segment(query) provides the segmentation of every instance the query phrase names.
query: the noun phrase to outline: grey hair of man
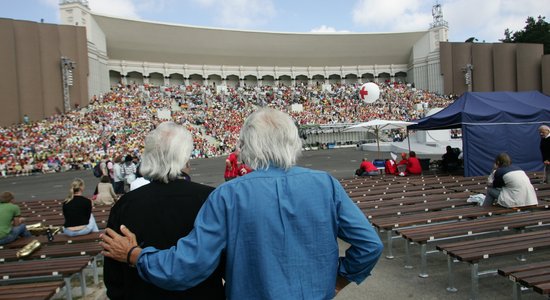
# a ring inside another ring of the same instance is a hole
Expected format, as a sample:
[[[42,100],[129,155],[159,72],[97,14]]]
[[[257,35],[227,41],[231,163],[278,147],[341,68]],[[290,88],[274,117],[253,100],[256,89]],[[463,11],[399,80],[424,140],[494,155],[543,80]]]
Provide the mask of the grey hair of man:
[[[150,180],[159,181],[166,183],[176,180],[188,163],[193,149],[193,142],[191,134],[182,126],[172,122],[163,122],[155,129],[148,134],[145,139],[145,145],[140,167],[140,172],[142,176]]]
[[[253,169],[268,169],[270,165],[281,168],[286,170],[295,165],[297,160],[301,154],[302,142],[299,136],[298,130],[291,117],[286,113],[270,108],[261,108],[248,116],[241,129],[239,140],[239,146],[241,150],[241,159],[249,166]]]

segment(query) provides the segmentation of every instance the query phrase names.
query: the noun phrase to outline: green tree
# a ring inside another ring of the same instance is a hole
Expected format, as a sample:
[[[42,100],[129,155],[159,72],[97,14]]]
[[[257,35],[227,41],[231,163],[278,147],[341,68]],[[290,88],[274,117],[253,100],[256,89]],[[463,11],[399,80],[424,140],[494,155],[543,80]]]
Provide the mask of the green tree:
[[[516,32],[514,32],[507,28],[504,33],[505,37],[506,38],[499,40],[506,43],[538,43],[543,44],[544,48],[544,54],[550,54],[550,23],[546,22],[545,17],[539,16],[535,22],[534,17],[528,17],[526,21],[526,25],[524,29]]]

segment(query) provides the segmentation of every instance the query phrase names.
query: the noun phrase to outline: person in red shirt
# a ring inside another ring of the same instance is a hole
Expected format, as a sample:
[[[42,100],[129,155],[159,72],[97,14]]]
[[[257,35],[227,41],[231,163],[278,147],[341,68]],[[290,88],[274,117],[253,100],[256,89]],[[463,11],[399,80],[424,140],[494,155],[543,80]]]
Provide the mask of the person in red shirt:
[[[235,178],[239,175],[239,171],[238,164],[240,151],[241,150],[237,149],[229,155],[225,162],[226,162],[225,172],[224,175],[225,181],[227,181],[231,180]]]
[[[243,163],[240,164],[239,168],[239,172],[238,176],[243,176],[253,171],[250,167],[243,162]]]
[[[386,159],[385,164],[385,173],[388,174],[392,175],[396,175],[398,174],[397,169],[397,163],[392,159]]]
[[[362,163],[361,163],[359,168],[362,171],[361,176],[374,176],[379,174],[378,168],[371,162],[369,161],[365,158],[363,158]]]
[[[416,175],[420,175],[422,172],[422,168],[420,162],[416,156],[416,154],[414,151],[410,151],[409,156],[409,158],[407,164],[406,172],[407,174]]]
[[[406,171],[408,164],[407,154],[405,153],[401,153],[401,159],[398,164],[397,167],[399,177],[400,176],[404,176],[406,175]]]

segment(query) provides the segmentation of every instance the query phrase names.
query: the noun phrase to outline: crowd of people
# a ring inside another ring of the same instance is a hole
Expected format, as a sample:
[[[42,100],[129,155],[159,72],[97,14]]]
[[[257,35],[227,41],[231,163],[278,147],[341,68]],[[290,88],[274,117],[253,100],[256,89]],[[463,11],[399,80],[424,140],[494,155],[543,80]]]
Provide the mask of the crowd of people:
[[[404,120],[420,118],[427,109],[433,107],[444,107],[453,102],[451,98],[412,88],[410,85],[398,83],[382,83],[381,87],[381,98],[370,105],[360,101],[357,92],[360,84],[349,84],[280,86],[276,87],[270,86],[229,88],[223,92],[214,86],[207,87],[197,84],[159,88],[154,86],[131,84],[126,86],[120,85],[113,87],[111,92],[92,99],[89,105],[64,114],[55,115],[39,121],[28,121],[0,129],[0,176],[25,176],[36,172],[47,173],[92,168],[105,154],[113,160],[118,156],[130,155],[139,160],[145,136],[163,120],[159,111],[168,111],[170,120],[182,125],[192,133],[194,145],[192,158],[203,158],[228,154],[235,149],[240,129],[245,118],[260,106],[268,106],[289,113],[298,125],[317,125],[362,122],[373,118]],[[292,111],[291,104],[299,104],[304,108],[300,111]]]

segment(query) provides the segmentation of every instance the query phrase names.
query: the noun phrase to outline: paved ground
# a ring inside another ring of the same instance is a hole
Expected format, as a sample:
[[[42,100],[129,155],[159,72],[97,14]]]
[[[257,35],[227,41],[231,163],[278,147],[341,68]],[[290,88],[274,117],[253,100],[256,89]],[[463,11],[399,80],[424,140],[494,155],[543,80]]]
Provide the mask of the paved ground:
[[[445,256],[441,254],[433,254],[428,256],[428,270],[430,275],[427,279],[418,277],[419,247],[411,246],[414,267],[410,269],[403,268],[404,262],[404,241],[399,239],[394,242],[394,259],[390,260],[383,257],[379,262],[368,279],[359,286],[352,284],[341,292],[335,299],[421,299],[425,300],[446,299],[469,299],[470,277],[469,265],[462,263],[457,263],[455,269],[455,285],[459,290],[455,293],[448,293],[445,289],[447,285],[447,264]],[[70,182],[75,177],[82,177],[87,184],[86,194],[91,195],[98,181],[90,170],[44,175],[0,179],[0,191],[10,190],[15,193],[17,199],[23,200],[34,199],[49,199],[62,198],[66,196]],[[368,155],[369,159],[377,159],[377,153],[358,151],[354,148],[307,151],[299,161],[299,165],[315,169],[328,171],[337,178],[351,177],[363,157]],[[214,186],[223,182],[223,175],[224,157],[192,161],[192,180]],[[498,275],[480,279],[480,299],[512,299],[512,283]],[[489,260],[480,264],[480,270],[493,269],[500,266],[516,264],[514,257],[508,256]],[[97,286],[89,285],[91,294],[85,298],[90,299],[105,299],[104,291],[101,284]],[[542,259],[550,259],[549,250],[529,256],[529,261],[534,261]],[[522,299],[548,299],[532,292],[524,295]],[[345,244],[341,243],[341,253],[343,254],[346,248]],[[381,153],[380,158],[390,157],[388,153]],[[428,158],[437,159],[440,155],[435,155]]]

